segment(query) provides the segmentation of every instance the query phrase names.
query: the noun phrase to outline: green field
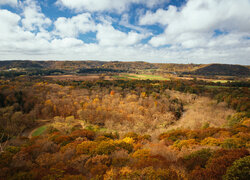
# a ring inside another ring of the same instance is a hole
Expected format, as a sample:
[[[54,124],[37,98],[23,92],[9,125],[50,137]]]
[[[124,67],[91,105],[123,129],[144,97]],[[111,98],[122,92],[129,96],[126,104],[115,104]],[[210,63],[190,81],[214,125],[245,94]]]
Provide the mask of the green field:
[[[231,82],[233,81],[230,80],[215,80],[211,82],[217,83],[218,82],[223,83],[227,83],[228,81]]]
[[[206,85],[205,88],[209,89],[222,88],[228,88],[230,87],[224,86],[218,86]]]
[[[37,129],[36,130],[36,131],[32,133],[32,137],[37,136],[38,136],[44,133],[47,128],[46,124],[45,126],[42,126]]]
[[[139,74],[121,74],[117,76],[113,76],[114,78],[121,79],[131,79],[144,80],[148,80],[146,79],[153,80],[171,80],[168,78],[166,78],[159,75],[155,75]]]

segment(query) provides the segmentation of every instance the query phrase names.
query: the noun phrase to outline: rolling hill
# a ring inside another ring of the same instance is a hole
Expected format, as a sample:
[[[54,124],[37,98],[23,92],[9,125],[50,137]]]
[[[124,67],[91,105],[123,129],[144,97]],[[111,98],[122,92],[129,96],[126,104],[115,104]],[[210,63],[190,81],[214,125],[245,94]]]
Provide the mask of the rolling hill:
[[[230,76],[250,76],[250,72],[249,68],[245,67],[246,66],[237,65],[219,64],[211,64],[204,67],[198,69],[194,71],[189,72],[189,74],[200,75],[208,76],[211,75]]]
[[[149,72],[154,71],[163,74],[169,73],[180,74],[202,75],[207,76],[211,75],[230,76],[250,76],[250,70],[248,66],[235,65],[221,64],[211,64],[207,65],[195,64],[185,64],[163,63],[151,63],[139,61],[131,62],[109,61],[30,61],[16,60],[14,61],[0,61],[0,71],[6,71],[27,72],[32,72],[33,75],[40,74],[44,74],[48,75],[57,71],[64,74],[71,73],[94,73],[103,72],[101,73],[110,72],[127,72],[140,73],[143,71],[147,71]]]

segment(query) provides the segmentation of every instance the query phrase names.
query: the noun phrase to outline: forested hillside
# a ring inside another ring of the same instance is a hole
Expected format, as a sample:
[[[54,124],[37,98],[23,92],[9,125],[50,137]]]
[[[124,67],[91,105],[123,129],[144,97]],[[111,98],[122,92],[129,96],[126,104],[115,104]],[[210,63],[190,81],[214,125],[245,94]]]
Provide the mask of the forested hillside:
[[[246,67],[239,65],[235,65],[217,64],[212,64],[198,69],[192,72],[191,73],[191,74],[200,75],[206,75],[204,76],[211,75],[230,76],[250,76],[250,69],[247,67]]]
[[[0,166],[0,179],[138,179],[223,179],[228,179],[239,176],[246,180],[249,176],[249,132],[250,128],[249,111],[249,82],[237,82],[217,83],[193,80],[116,80],[74,81],[54,80],[39,76],[21,76],[1,80],[0,93],[0,135],[1,139]]]

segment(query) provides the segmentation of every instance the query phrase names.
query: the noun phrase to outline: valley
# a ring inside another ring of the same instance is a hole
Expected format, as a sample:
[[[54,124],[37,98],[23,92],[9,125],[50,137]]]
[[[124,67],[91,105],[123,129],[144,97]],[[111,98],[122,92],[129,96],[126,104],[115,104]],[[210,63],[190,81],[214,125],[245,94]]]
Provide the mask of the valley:
[[[22,62],[1,62],[0,97],[0,138],[1,143],[0,162],[0,179],[107,179],[173,179],[227,179],[231,168],[236,168],[237,162],[249,162],[250,119],[249,108],[250,90],[249,75],[244,74],[235,76],[224,75],[184,74],[188,69],[193,68],[197,69],[202,65],[183,65],[139,63],[101,62],[41,62],[26,61]]]

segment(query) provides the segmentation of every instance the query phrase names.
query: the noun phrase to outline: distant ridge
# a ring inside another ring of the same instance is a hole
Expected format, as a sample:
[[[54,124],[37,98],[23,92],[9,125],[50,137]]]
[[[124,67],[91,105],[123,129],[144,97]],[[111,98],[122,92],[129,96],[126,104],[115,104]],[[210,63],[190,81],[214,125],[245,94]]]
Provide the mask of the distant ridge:
[[[151,63],[139,61],[130,62],[112,61],[57,61],[43,61],[21,60],[15,60],[11,61],[0,61],[0,71],[10,71],[23,72],[27,71],[38,72],[34,74],[41,74],[41,71],[48,73],[60,73],[89,73],[120,72],[139,72],[142,70],[155,71],[163,73],[184,74],[202,75],[207,76],[211,75],[232,76],[250,76],[250,67],[248,66],[237,65],[219,64],[210,64],[206,65],[198,64],[185,64],[163,63]]]
[[[195,70],[195,71],[190,72],[190,74],[201,75],[212,75],[229,76],[250,76],[250,72],[249,68],[240,65],[236,65],[220,64],[211,64],[206,66]]]

